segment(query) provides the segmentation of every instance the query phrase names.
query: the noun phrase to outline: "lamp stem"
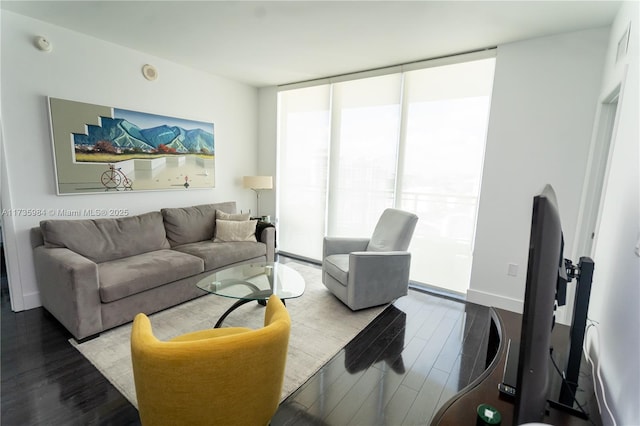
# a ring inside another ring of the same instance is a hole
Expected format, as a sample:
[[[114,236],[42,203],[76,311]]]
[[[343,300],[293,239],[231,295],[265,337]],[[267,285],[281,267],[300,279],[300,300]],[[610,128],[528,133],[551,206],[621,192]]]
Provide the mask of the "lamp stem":
[[[256,189],[253,189],[256,194],[257,199],[256,208],[256,217],[259,218],[260,218],[259,211],[260,193],[260,191]]]

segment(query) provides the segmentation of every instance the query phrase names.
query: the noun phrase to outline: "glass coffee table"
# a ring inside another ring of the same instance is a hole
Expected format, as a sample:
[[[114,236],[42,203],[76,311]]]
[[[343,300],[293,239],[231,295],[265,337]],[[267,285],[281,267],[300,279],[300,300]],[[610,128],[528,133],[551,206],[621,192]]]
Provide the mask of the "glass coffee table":
[[[264,306],[268,298],[273,294],[277,295],[283,302],[287,299],[300,297],[305,291],[305,282],[301,275],[293,269],[283,264],[275,262],[258,262],[256,263],[248,263],[230,267],[215,272],[201,280],[196,284],[198,288],[213,294],[238,300],[222,315],[214,327],[219,328],[227,316],[237,308],[252,301],[257,301]]]

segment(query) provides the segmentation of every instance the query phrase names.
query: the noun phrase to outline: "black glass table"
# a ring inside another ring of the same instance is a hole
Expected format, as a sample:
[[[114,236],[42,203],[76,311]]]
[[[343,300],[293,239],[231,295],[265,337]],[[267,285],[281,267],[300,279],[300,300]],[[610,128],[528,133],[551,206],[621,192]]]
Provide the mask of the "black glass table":
[[[222,315],[214,327],[219,328],[227,316],[237,308],[251,301],[258,301],[263,305],[272,294],[277,295],[283,302],[287,299],[300,297],[304,293],[305,285],[303,277],[295,270],[283,264],[275,262],[260,262],[241,264],[220,270],[200,280],[196,285],[201,289],[213,294],[238,300]]]

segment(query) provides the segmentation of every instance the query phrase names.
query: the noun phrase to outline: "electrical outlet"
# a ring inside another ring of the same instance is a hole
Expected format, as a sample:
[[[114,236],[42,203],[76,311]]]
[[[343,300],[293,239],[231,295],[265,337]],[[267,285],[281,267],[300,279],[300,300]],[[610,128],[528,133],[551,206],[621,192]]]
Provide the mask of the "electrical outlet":
[[[508,265],[507,275],[515,277],[518,275],[518,264],[510,263]]]

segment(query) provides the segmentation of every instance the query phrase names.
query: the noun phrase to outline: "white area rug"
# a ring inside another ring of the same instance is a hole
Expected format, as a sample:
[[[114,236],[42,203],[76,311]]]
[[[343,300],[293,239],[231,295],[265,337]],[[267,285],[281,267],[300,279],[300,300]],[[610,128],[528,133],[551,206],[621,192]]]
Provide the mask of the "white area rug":
[[[281,400],[283,400],[300,386],[338,352],[383,310],[384,306],[353,312],[330,293],[321,282],[321,270],[296,263],[286,263],[302,275],[306,283],[305,293],[299,298],[286,301],[292,324],[285,376]],[[72,338],[70,342],[137,408],[130,352],[130,338],[131,322],[103,333],[97,338],[78,345]],[[218,319],[236,300],[208,295],[150,316],[154,333],[159,339],[164,340],[189,332],[213,327]],[[264,320],[264,308],[255,303],[249,303],[230,313],[222,326],[243,326],[253,328],[261,328]]]

